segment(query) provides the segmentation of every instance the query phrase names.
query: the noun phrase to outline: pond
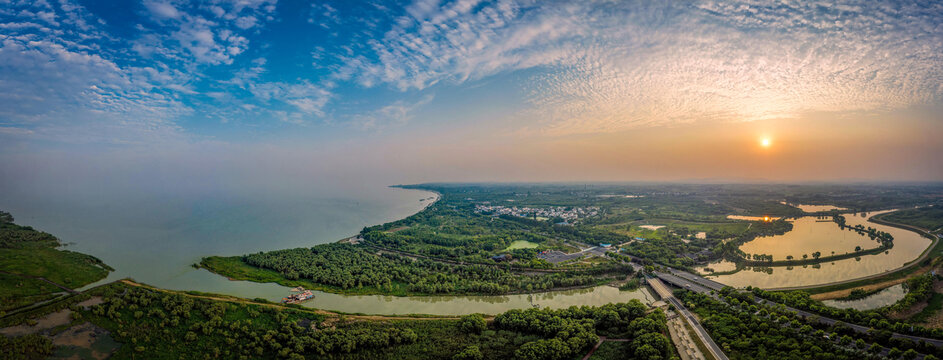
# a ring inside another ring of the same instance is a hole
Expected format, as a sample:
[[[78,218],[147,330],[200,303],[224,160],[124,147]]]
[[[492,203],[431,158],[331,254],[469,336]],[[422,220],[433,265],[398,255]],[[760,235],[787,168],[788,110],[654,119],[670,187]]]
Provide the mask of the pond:
[[[639,227],[643,229],[652,230],[656,230],[666,227],[663,225],[640,225]]]
[[[739,215],[728,215],[727,218],[734,220],[757,221],[763,221],[776,220],[780,217],[761,216]]]
[[[894,227],[868,222],[868,217],[890,211],[865,214],[845,214],[847,225],[854,226],[858,224],[890,233],[894,238],[894,247],[885,253],[841,260],[813,265],[788,267],[756,268],[747,269],[728,275],[710,276],[716,281],[736,287],[743,287],[751,285],[769,289],[787,287],[818,285],[854,279],[886,272],[899,268],[920,256],[925,249],[930,245],[931,241],[914,232]],[[854,238],[860,235],[848,230],[839,230],[834,223],[818,223],[814,221],[797,221],[790,233],[777,237],[760,238],[744,245],[743,250],[749,253],[759,253],[774,254],[774,259],[785,259],[785,255],[795,255],[810,254],[815,251],[822,251],[822,256],[831,255],[831,251],[844,252],[847,247],[862,241],[871,245],[862,248],[872,248],[878,244],[866,237],[862,240]],[[707,264],[711,268],[723,268],[723,264]]]
[[[534,248],[538,247],[538,244],[534,243],[524,240],[516,240],[518,241],[513,241],[505,250],[523,249],[526,248]]]
[[[698,273],[704,275],[708,275],[712,273],[723,272],[727,272],[732,271],[736,269],[736,263],[729,261],[725,260],[721,260],[705,265],[701,266],[697,266],[693,269]],[[706,271],[707,268],[713,270],[712,272]]]
[[[802,259],[804,254],[811,258],[814,252],[820,252],[822,257],[855,252],[856,247],[866,250],[878,247],[880,243],[847,228],[843,230],[829,217],[822,218],[813,216],[808,216],[789,221],[793,224],[793,230],[782,235],[759,237],[742,245],[740,249],[748,254],[765,254],[772,255],[774,260],[786,260],[788,256],[792,256],[796,259]]]
[[[838,207],[831,205],[814,205],[794,204],[790,204],[785,202],[781,202],[782,204],[798,208],[803,211],[809,213],[813,213],[822,211],[841,210],[848,210],[845,208]]]
[[[823,301],[824,304],[832,307],[844,309],[851,308],[862,311],[875,309],[891,305],[903,298],[907,294],[902,284],[898,284],[884,289],[867,297],[855,300],[827,300]]]

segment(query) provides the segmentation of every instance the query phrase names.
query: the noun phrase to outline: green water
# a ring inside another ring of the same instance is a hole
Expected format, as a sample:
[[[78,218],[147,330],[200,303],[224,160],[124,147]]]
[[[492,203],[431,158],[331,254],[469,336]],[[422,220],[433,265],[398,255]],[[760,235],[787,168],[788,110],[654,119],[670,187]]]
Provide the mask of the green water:
[[[335,241],[356,233],[364,227],[407,217],[425,207],[433,193],[376,186],[348,191],[321,189],[309,193],[289,192],[284,193],[218,192],[212,195],[109,195],[107,191],[76,196],[10,196],[15,194],[0,194],[0,208],[13,213],[19,223],[33,226],[56,235],[65,243],[72,243],[65,248],[97,256],[116,269],[103,283],[127,277],[158,287],[179,290],[194,290],[276,301],[288,294],[288,289],[280,285],[235,281],[189,266],[210,255],[234,255],[285,248],[306,247]],[[534,305],[558,308],[574,305],[595,305],[639,299],[649,303],[651,296],[644,290],[623,293],[607,285],[595,288],[528,295],[433,297],[349,296],[318,292],[315,299],[304,304],[310,307],[354,313],[383,314],[405,314],[418,313],[447,315],[473,313],[495,314],[514,308],[526,308]]]
[[[867,297],[855,300],[829,300],[823,301],[824,304],[832,307],[845,309],[846,308],[852,308],[858,310],[870,310],[892,305],[903,298],[907,292],[901,283],[893,286],[889,287]]]
[[[512,242],[506,249],[506,250],[510,250],[528,248],[534,248],[538,247],[538,244],[534,243],[524,240],[519,240]]]

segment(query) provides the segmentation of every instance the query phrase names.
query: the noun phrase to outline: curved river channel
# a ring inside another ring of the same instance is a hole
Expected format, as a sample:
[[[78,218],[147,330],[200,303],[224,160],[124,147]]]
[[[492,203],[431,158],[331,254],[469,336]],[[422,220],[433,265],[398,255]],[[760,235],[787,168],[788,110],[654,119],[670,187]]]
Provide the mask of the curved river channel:
[[[708,277],[719,282],[736,287],[755,286],[763,288],[775,288],[826,284],[884,273],[901,267],[920,256],[927,247],[931,244],[931,240],[909,230],[868,222],[870,217],[893,210],[863,214],[845,214],[846,222],[849,226],[861,225],[890,233],[894,238],[894,247],[883,253],[822,263],[817,266],[810,265],[786,267],[758,268],[748,268],[732,274]],[[842,230],[830,220],[808,216],[793,220],[794,229],[783,235],[760,237],[741,246],[744,252],[752,254],[768,254],[773,255],[774,260],[784,260],[790,255],[800,260],[804,254],[811,256],[813,252],[819,251],[823,257],[854,252],[856,245],[866,250],[877,247],[879,243],[848,229]],[[724,261],[707,265],[716,271],[728,271],[734,268],[732,263]]]

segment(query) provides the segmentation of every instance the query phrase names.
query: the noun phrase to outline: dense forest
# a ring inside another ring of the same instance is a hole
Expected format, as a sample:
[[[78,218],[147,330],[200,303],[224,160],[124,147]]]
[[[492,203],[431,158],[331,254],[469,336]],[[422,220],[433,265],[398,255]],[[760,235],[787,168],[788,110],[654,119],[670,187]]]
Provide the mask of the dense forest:
[[[397,294],[502,294],[514,292],[527,292],[597,284],[610,278],[600,275],[597,268],[591,271],[574,271],[525,274],[500,265],[456,264],[418,258],[412,258],[393,253],[378,254],[363,246],[349,244],[333,243],[306,248],[272,251],[242,256],[242,261],[252,266],[276,271],[289,280],[303,279],[344,290],[370,288],[382,293]],[[605,267],[606,272],[618,273],[622,278],[633,273],[632,268],[626,265],[611,264]],[[211,266],[212,262],[205,262],[203,266]]]
[[[416,214],[401,220],[365,228],[360,233],[367,245],[443,259],[467,262],[491,263],[491,256],[507,253],[517,259],[514,265],[518,267],[548,268],[553,266],[535,257],[537,252],[533,249],[507,249],[514,241],[525,241],[541,245],[540,249],[572,250],[572,246],[563,246],[567,242],[581,246],[596,245],[603,243],[620,244],[631,239],[625,236],[578,223],[565,225],[556,224],[553,220],[540,220],[506,215],[494,216],[475,213],[473,203],[450,194],[444,194],[439,202]]]
[[[888,318],[886,314],[891,312],[903,310],[933,295],[932,283],[935,276],[929,273],[909,279],[905,284],[909,292],[900,300],[891,306],[869,311],[861,311],[849,308],[841,309],[830,307],[818,301],[811,299],[809,294],[803,291],[777,292],[771,292],[756,288],[748,287],[754,295],[798,309],[804,310],[846,322],[872,327],[876,329],[932,338],[943,338],[943,329],[933,328],[928,328],[913,324]]]
[[[666,336],[665,315],[659,310],[649,311],[647,306],[637,301],[593,307],[574,307],[559,310],[541,309],[515,310],[500,314],[491,322],[477,314],[455,318],[358,318],[262,303],[252,303],[236,299],[216,300],[174,292],[116,283],[91,290],[80,298],[101,297],[100,303],[82,308],[74,302],[65,310],[72,312],[72,325],[90,322],[107,330],[107,334],[122,344],[112,358],[180,359],[299,359],[308,358],[331,359],[532,359],[565,360],[584,354],[603,336],[625,339],[635,359],[668,359],[674,352]],[[55,349],[46,337],[37,334],[9,338],[0,336],[0,355],[5,359],[26,359],[43,358],[55,353]]]
[[[798,317],[795,313],[779,306],[764,305],[755,301],[752,294],[735,292],[731,289],[720,293],[723,302],[706,295],[680,290],[675,294],[686,303],[690,309],[701,317],[703,325],[731,359],[876,359],[893,358],[914,359],[921,354],[928,354],[925,359],[935,359],[940,349],[925,343],[919,343],[891,337],[891,331],[880,330],[862,334],[840,323],[830,326]]]

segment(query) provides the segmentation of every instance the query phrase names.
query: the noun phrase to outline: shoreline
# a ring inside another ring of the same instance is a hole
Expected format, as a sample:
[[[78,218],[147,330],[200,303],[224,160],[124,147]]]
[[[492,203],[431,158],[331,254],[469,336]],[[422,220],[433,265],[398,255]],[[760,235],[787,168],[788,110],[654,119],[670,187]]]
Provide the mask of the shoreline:
[[[433,190],[420,189],[404,188],[400,187],[393,185],[395,186],[387,186],[390,188],[405,190],[413,190],[418,191],[429,192],[434,194],[434,199],[430,201],[423,201],[427,198],[420,199],[419,201],[424,203],[422,207],[417,211],[402,218],[389,221],[392,222],[399,221],[408,218],[426,210],[429,207],[441,200],[442,194],[438,192]],[[346,243],[357,244],[354,239],[359,238],[360,234],[358,233],[345,238],[334,241],[334,243]],[[376,226],[374,225],[365,225],[368,226]],[[332,242],[327,242],[324,244],[331,243]]]
[[[207,258],[220,258],[224,259],[240,257],[243,255],[229,256],[220,256],[212,255],[201,258],[200,262],[190,265],[195,268],[205,270],[211,273],[225,278],[230,281],[246,281],[265,284],[275,284],[289,288],[304,285],[306,289],[344,296],[391,296],[400,298],[421,297],[476,297],[544,294],[548,293],[590,289],[614,284],[620,280],[616,278],[609,278],[594,284],[571,286],[560,288],[536,290],[529,292],[511,292],[499,294],[481,294],[477,293],[457,294],[424,294],[420,293],[414,294],[397,295],[379,292],[368,291],[361,293],[354,293],[338,291],[332,287],[307,281],[297,280],[256,281],[245,277],[234,277],[230,274],[225,274],[218,272],[214,269],[203,264]],[[404,188],[396,186],[388,186],[392,188],[429,192],[433,194],[434,199],[425,202],[421,209],[405,217],[391,221],[399,221],[415,215],[425,210],[442,199],[442,194],[435,190],[408,188]],[[359,243],[360,233],[334,241],[334,243],[347,243],[355,245]],[[567,272],[571,270],[527,269],[531,271],[545,273]],[[431,260],[457,264],[462,263],[432,258],[427,258]],[[269,270],[243,264],[258,271]],[[399,252],[391,250],[378,248],[379,251]],[[487,264],[467,264],[473,265],[496,266]],[[309,284],[300,284],[306,281]]]
[[[878,217],[892,212],[875,215],[868,219],[869,222],[898,228],[914,232],[923,237],[930,236],[931,242],[917,258],[909,261],[900,267],[877,274],[851,279],[822,284],[787,287],[774,288],[764,289],[768,291],[820,290],[824,288],[837,287],[864,281],[878,279],[884,277],[893,277],[918,265],[928,258],[931,253],[940,245],[940,237],[932,234],[928,230],[913,226],[884,220]],[[844,290],[866,285],[867,284],[857,284],[843,289],[829,289],[825,292]],[[905,276],[910,274],[904,274]]]

